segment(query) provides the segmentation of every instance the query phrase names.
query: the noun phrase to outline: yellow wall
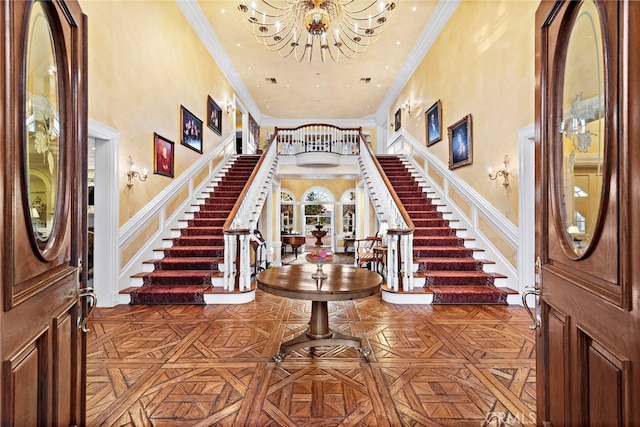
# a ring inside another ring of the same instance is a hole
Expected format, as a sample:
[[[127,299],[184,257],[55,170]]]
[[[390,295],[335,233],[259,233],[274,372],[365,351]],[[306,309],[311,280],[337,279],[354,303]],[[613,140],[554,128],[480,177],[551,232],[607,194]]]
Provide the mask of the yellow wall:
[[[455,169],[456,173],[515,224],[518,225],[518,183],[517,174],[510,175],[510,185],[506,190],[499,181],[489,181],[488,168],[498,169],[506,153],[510,159],[509,169],[516,173],[518,165],[518,130],[534,122],[534,20],[538,1],[462,1],[389,112],[391,123],[396,110],[409,99],[411,104],[411,116],[402,110],[402,127],[426,146],[425,111],[439,99],[442,103],[442,119],[443,139],[428,149],[447,165],[449,158],[449,143],[447,128],[468,114],[472,114],[473,140],[473,164]]]
[[[175,178],[200,158],[200,154],[180,144],[180,105],[184,106],[203,121],[203,150],[205,154],[215,148],[225,136],[234,132],[233,118],[223,113],[222,138],[210,130],[206,125],[207,98],[209,94],[222,108],[233,95],[232,87],[190,26],[175,2],[156,1],[80,0],[81,7],[89,20],[89,118],[119,130],[120,136],[119,158],[120,176],[120,210],[119,221],[121,226],[171,183],[171,178],[153,174],[153,133],[156,132],[175,143]],[[126,172],[130,155],[139,169],[146,167],[150,172],[146,183],[136,183],[132,189],[126,188]]]

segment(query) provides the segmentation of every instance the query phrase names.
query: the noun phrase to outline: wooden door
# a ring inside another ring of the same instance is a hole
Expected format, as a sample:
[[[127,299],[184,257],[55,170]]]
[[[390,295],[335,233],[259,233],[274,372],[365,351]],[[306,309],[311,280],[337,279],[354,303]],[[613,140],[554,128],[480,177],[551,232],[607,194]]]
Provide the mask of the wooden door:
[[[0,423],[4,426],[64,426],[84,424],[85,380],[84,376],[85,338],[80,327],[87,303],[81,295],[88,293],[82,286],[81,260],[86,258],[86,190],[86,48],[85,17],[76,1],[2,1],[0,11],[3,33],[1,49],[3,61],[0,73],[2,106],[0,162],[3,166],[0,181],[1,194],[0,269],[2,276],[0,323],[1,330],[0,347],[2,378],[0,390]]]
[[[639,281],[640,193],[637,189],[640,178],[640,94],[638,58],[640,18],[640,3],[632,1],[603,1],[541,2],[536,17],[536,251],[539,258],[537,270],[537,410],[538,424],[548,426],[640,426],[640,338]]]

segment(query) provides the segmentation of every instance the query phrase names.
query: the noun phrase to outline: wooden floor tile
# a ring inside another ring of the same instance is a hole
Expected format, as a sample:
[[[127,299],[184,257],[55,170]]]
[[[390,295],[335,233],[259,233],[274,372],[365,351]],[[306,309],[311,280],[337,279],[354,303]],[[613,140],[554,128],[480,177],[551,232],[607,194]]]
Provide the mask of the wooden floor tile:
[[[281,343],[306,330],[311,308],[309,302],[289,300],[257,291],[255,302],[225,306],[120,306],[96,309],[90,321],[87,352],[87,425],[92,426],[348,426],[479,426],[489,412],[509,413],[524,425],[535,424],[535,336],[528,328],[529,320],[524,308],[511,306],[443,306],[395,305],[382,302],[379,295],[360,300],[329,303],[330,325],[336,331],[361,337],[364,345],[372,350],[368,362],[357,349],[341,346],[304,349],[291,353],[279,364],[272,360]]]

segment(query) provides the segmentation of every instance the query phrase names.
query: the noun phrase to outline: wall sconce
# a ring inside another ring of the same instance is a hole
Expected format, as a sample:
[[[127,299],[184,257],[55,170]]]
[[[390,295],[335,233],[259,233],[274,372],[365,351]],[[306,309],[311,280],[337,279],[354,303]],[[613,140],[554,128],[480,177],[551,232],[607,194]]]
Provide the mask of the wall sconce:
[[[509,179],[508,181],[509,173],[508,168],[509,160],[508,155],[505,155],[503,163],[502,169],[498,170],[495,174],[492,174],[493,170],[490,166],[488,170],[489,174],[489,179],[494,180],[501,176],[503,177],[503,182],[502,184],[505,188],[509,186]]]
[[[142,174],[135,170],[135,165],[133,161],[131,156],[129,156],[129,169],[127,173],[127,187],[132,188],[134,184],[132,179],[137,178],[141,183],[147,179],[147,169],[143,168]]]
[[[410,116],[411,112],[410,100],[407,100],[402,106],[401,108],[405,111],[406,111]]]
[[[229,115],[235,112],[235,105],[231,102],[233,101],[228,101],[226,109],[228,115]]]

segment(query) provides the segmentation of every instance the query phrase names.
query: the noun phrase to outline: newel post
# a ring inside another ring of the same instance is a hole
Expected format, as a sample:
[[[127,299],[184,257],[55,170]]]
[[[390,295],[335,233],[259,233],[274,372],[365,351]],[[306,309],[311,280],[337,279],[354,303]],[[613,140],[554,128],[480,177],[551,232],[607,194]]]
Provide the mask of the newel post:
[[[249,250],[248,237],[250,233],[250,229],[234,229],[225,231],[225,289],[230,291],[235,290],[244,290],[247,286],[247,273],[250,269],[249,260]]]

